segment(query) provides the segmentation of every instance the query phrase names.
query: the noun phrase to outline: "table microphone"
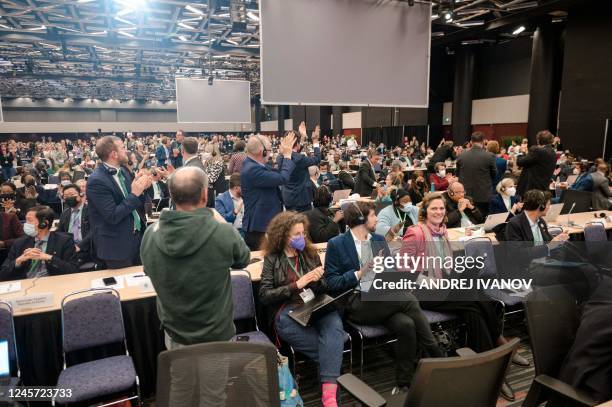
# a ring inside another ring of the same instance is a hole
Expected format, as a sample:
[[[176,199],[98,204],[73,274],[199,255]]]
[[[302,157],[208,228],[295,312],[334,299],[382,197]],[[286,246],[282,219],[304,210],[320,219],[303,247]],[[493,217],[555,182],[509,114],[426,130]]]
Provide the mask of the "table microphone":
[[[569,226],[573,227],[577,226],[577,224],[570,220],[570,216],[572,212],[576,205],[576,202],[573,202],[571,207],[567,215],[567,226]]]

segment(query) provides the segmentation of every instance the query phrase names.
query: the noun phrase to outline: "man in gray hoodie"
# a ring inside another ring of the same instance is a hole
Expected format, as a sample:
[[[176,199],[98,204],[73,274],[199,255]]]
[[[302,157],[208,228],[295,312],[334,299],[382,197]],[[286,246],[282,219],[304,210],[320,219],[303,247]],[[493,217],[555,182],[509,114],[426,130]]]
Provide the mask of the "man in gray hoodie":
[[[186,345],[208,342],[230,340],[235,333],[233,314],[230,268],[243,268],[248,265],[251,252],[231,224],[222,223],[214,217],[212,210],[206,208],[208,184],[206,174],[198,167],[183,167],[173,173],[168,182],[169,191],[177,211],[162,211],[159,222],[146,230],[141,246],[141,256],[145,272],[150,278],[157,293],[158,313],[165,331],[167,349],[173,349]],[[173,383],[183,382],[183,395],[170,393],[175,405],[189,404],[190,394],[195,377],[189,368],[172,369]],[[224,397],[224,385],[216,386],[213,380],[205,384],[201,377],[199,382],[209,388],[200,390],[212,396],[205,405],[218,405]],[[182,377],[174,381],[176,372]],[[222,380],[224,375],[218,373],[217,378]]]

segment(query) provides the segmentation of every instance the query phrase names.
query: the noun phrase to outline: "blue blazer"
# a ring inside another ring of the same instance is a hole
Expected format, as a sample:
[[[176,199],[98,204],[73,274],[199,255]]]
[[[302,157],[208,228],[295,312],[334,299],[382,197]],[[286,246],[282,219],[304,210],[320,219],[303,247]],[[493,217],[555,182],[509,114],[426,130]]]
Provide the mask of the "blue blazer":
[[[141,219],[141,234],[146,226],[146,219],[143,212],[145,199],[144,192],[139,198],[131,193],[132,178],[129,172],[123,168],[120,168],[125,178],[128,194],[126,198],[106,167],[100,163],[88,179],[86,192],[89,206],[89,217],[91,228],[91,234],[97,258],[104,260],[130,260],[136,258],[139,252],[140,239],[134,232],[134,219],[131,211],[137,210]]]
[[[230,194],[229,190],[221,194],[216,197],[215,202],[215,208],[220,214],[228,223],[233,223],[237,217],[234,213],[234,203]]]
[[[508,212],[503,200],[502,196],[498,193],[491,198],[489,208],[489,214],[495,214],[499,213]],[[515,203],[520,202],[520,197],[516,195],[511,198],[511,208]]]
[[[358,286],[358,281],[354,273],[360,269],[359,257],[352,237],[351,230],[337,236],[329,240],[326,251],[324,268],[325,270],[324,275],[331,295],[338,295],[348,290]],[[371,242],[380,242],[372,244],[374,252],[377,246],[385,249],[385,255],[388,255],[388,248],[383,236],[376,234],[371,234]]]
[[[155,156],[157,160],[157,166],[160,167],[166,165],[166,162],[168,158],[166,151],[163,145],[161,144],[157,147]]]
[[[310,205],[312,202],[312,197],[307,189],[307,185],[311,182],[308,170],[308,167],[319,164],[321,160],[320,148],[316,147],[314,150],[314,157],[307,157],[300,153],[293,152],[291,160],[295,165],[295,169],[291,174],[288,181],[282,188],[282,195],[285,206],[290,207],[297,207]],[[278,168],[281,168],[284,157],[280,154],[277,159]]]
[[[243,230],[246,232],[265,232],[270,221],[274,216],[283,210],[282,198],[280,193],[279,186],[286,184],[289,180],[290,176],[294,169],[295,165],[292,160],[283,160],[278,170],[274,170],[257,162],[249,157],[247,157],[244,162],[241,171],[241,188],[244,204]]]

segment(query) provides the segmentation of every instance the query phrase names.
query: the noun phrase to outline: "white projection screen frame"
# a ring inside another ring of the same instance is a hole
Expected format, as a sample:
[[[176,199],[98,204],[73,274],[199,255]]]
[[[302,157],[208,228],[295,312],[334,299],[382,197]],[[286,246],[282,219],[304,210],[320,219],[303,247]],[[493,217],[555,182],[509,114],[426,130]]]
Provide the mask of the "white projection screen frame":
[[[417,2],[411,8],[406,1],[381,0],[260,0],[261,76],[262,103],[284,105],[318,105],[428,107],[429,89],[429,67],[431,40],[431,3]]]
[[[177,109],[177,123],[251,123],[250,94],[250,82],[238,80],[214,80],[210,86],[207,79],[181,78],[175,78]]]

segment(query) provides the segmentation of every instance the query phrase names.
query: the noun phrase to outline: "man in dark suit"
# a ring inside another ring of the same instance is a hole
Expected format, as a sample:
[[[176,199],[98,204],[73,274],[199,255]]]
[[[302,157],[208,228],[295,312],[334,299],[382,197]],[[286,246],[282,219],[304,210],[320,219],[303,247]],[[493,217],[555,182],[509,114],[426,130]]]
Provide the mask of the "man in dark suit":
[[[176,134],[176,139],[171,143],[170,154],[170,161],[173,167],[178,168],[183,165],[182,148],[182,144],[185,138],[182,130],[179,130]]]
[[[88,207],[84,201],[84,194],[80,187],[74,184],[69,184],[63,188],[63,198],[67,208],[62,212],[57,229],[57,231],[69,234],[73,238],[75,245],[76,256],[80,264],[91,262],[92,240],[89,219],[89,212]]]
[[[374,171],[374,168],[378,163],[380,156],[376,150],[369,150],[367,154],[367,159],[362,162],[359,168],[355,183],[355,193],[357,193],[361,196],[370,197],[374,188],[378,186],[376,179],[376,175]]]
[[[342,161],[339,163],[340,170],[338,174],[338,178],[340,186],[339,185],[340,190],[351,189],[349,190],[354,190],[355,185],[355,181],[353,177],[348,173],[348,166],[346,162]]]
[[[157,202],[164,198],[168,198],[169,194],[168,187],[165,181],[162,180],[162,170],[156,169],[151,169],[151,178],[152,182],[150,187],[145,192],[147,196],[151,201]]]
[[[526,146],[521,148],[524,155],[518,157],[516,163],[522,170],[518,181],[517,192],[522,197],[526,191],[534,189],[542,191],[548,191],[556,165],[556,154],[552,146],[553,136],[548,130],[541,131],[536,135],[538,146],[532,146],[527,152]]]
[[[184,139],[182,147],[183,165],[186,166],[194,166],[199,168],[204,171],[205,169],[204,165],[198,153],[199,144],[197,138],[193,137],[188,137]]]
[[[474,225],[483,223],[485,218],[474,204],[470,197],[465,196],[465,187],[459,182],[452,182],[447,189],[442,195],[446,203],[447,225],[448,228],[463,227],[468,227]]]
[[[291,131],[280,143],[279,152],[284,158],[278,171],[269,168],[265,164],[271,151],[271,143],[266,136],[254,135],[249,138],[247,145],[247,152],[248,156],[245,160],[241,172],[241,188],[244,205],[243,229],[245,233],[245,241],[251,250],[256,250],[260,248],[261,240],[265,234],[268,224],[273,217],[283,210],[282,197],[278,187],[287,183],[295,167],[292,158],[292,149],[297,136]]]
[[[314,150],[314,157],[307,157],[301,153],[302,147],[298,138],[296,139],[291,156],[291,161],[294,163],[295,167],[289,178],[288,182],[281,187],[284,204],[287,210],[293,210],[299,212],[303,212],[312,209],[312,191],[310,187],[309,167],[318,165],[321,160],[321,154],[319,146],[319,142],[318,125],[312,135],[312,139]],[[299,127],[300,138],[307,138],[306,124],[302,121]],[[282,168],[283,156],[279,155],[277,159],[278,168]]]
[[[397,387],[391,393],[396,393],[410,386],[415,369],[418,347],[424,349],[430,357],[440,357],[441,353],[433,336],[428,322],[413,294],[407,292],[403,294],[402,300],[392,301],[362,301],[363,290],[367,291],[368,271],[372,264],[373,258],[383,251],[386,256],[390,255],[383,236],[375,234],[377,220],[374,204],[365,202],[356,202],[343,206],[345,223],[351,229],[343,234],[333,238],[328,243],[325,261],[325,279],[333,296],[354,289],[349,295],[346,310],[348,319],[360,325],[384,325],[398,337],[396,352],[397,363],[396,370]]]
[[[480,132],[476,132],[471,136],[472,148],[460,154],[456,163],[456,175],[465,188],[466,194],[470,196],[474,201],[474,205],[478,208],[483,216],[487,216],[489,212],[489,204],[491,197],[492,183],[497,174],[497,170],[494,155],[483,148],[483,141],[484,135]]]
[[[27,210],[24,231],[27,235],[15,240],[0,270],[0,281],[14,280],[54,275],[74,273],[78,271],[78,265],[75,256],[75,245],[70,235],[50,231],[54,218],[54,213],[52,209],[46,206],[37,206]]]
[[[161,137],[161,141],[156,150],[155,157],[156,155],[157,165],[159,167],[164,167],[170,163],[170,143],[168,137]]]
[[[89,207],[89,216],[92,229],[92,238],[96,257],[106,263],[106,267],[112,269],[128,267],[136,264],[140,264],[139,253],[140,242],[146,226],[146,219],[144,215],[144,191],[151,186],[152,180],[149,174],[141,172],[134,181],[129,172],[123,166],[128,163],[126,150],[121,139],[113,136],[105,136],[98,140],[96,147],[96,153],[102,162],[88,179],[87,188],[87,196]]]
[[[604,162],[597,163],[596,171],[591,174],[593,185],[592,206],[594,210],[606,210],[610,209],[610,197],[612,197],[612,193],[609,186],[609,181],[606,175],[608,171],[608,165]]]

